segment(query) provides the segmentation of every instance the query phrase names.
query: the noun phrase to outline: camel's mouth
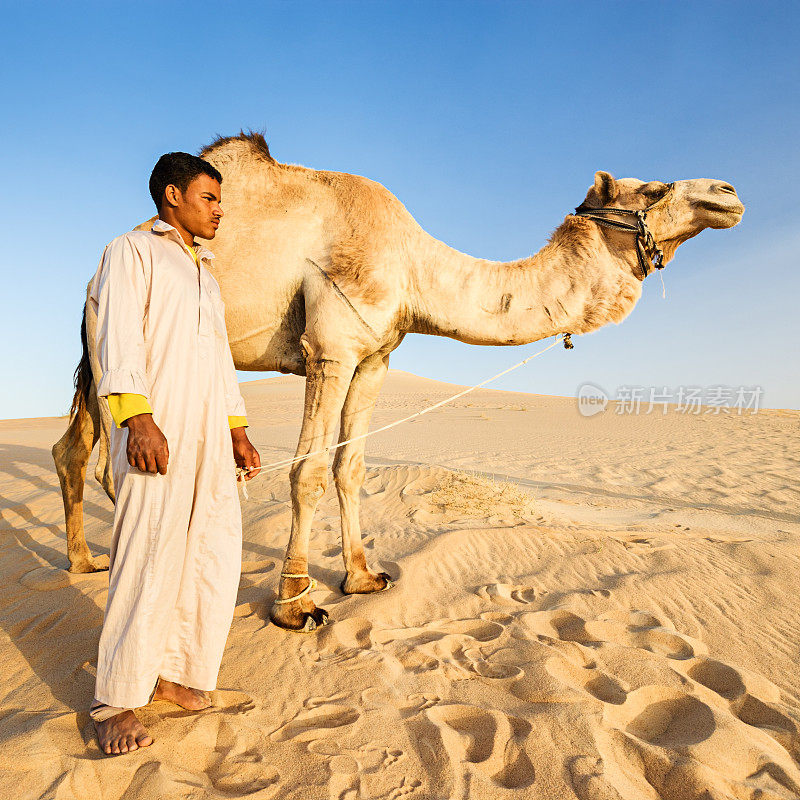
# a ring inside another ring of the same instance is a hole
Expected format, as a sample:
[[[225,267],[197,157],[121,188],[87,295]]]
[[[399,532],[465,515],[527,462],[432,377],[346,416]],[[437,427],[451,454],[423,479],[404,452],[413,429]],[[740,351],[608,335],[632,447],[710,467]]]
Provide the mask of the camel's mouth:
[[[696,205],[704,211],[709,213],[708,226],[712,228],[728,228],[736,225],[741,221],[746,207],[736,198],[733,202],[723,203],[717,200],[711,201],[701,201]]]

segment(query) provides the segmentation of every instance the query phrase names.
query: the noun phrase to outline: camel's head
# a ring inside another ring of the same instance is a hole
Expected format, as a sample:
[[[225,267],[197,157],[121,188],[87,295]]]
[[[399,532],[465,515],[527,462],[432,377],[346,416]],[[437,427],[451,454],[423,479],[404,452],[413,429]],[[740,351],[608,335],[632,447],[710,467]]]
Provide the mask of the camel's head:
[[[716,179],[698,179],[682,180],[667,184],[659,181],[644,182],[635,178],[616,179],[607,172],[600,171],[595,174],[595,182],[588,192],[582,208],[616,208],[636,211],[647,210],[646,224],[664,254],[664,263],[670,260],[679,245],[707,228],[728,228],[738,224],[744,212],[744,207],[731,184]]]

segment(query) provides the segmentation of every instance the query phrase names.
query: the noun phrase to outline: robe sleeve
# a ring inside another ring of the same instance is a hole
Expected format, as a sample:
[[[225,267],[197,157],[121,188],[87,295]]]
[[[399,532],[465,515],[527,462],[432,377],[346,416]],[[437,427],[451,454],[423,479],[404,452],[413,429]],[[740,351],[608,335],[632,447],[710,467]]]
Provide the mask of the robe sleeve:
[[[110,412],[118,428],[122,428],[125,421],[134,416],[146,413],[152,414],[153,412],[147,399],[143,396],[138,394],[124,393],[112,393],[107,396]]]
[[[123,235],[111,242],[105,250],[90,295],[97,306],[97,351],[102,374],[97,390],[98,397],[105,397],[113,393],[130,393],[149,398],[150,388],[146,365],[146,351],[143,332],[147,294],[144,262],[128,236]]]

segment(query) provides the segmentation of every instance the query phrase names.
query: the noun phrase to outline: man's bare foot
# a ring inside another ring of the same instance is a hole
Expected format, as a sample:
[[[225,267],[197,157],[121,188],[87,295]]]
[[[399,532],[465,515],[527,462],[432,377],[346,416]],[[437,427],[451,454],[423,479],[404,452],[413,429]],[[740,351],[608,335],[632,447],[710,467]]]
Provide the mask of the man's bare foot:
[[[197,711],[209,708],[212,704],[208,693],[201,690],[191,688],[160,678],[159,679],[152,701],[163,700],[171,702],[191,711]]]
[[[94,721],[100,747],[106,754],[124,754],[152,744],[153,740],[132,710],[127,710],[102,722]]]

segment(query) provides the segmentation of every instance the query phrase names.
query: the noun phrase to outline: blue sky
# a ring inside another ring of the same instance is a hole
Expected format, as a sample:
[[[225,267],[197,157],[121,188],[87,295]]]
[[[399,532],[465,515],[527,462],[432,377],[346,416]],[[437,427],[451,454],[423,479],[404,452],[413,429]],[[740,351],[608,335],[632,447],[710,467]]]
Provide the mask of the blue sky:
[[[619,386],[761,385],[766,406],[800,408],[800,378],[797,367],[800,231],[797,218],[800,6],[795,3],[637,3],[405,2],[249,3],[3,3],[0,39],[0,135],[5,193],[2,280],[0,418],[64,414],[71,399],[71,376],[79,357],[79,324],[85,288],[106,242],[153,214],[146,181],[157,156],[172,149],[195,152],[216,135],[264,128],[274,156],[282,161],[367,175],[390,188],[429,232],[461,250],[495,260],[532,254],[583,196],[597,169],[644,179],[720,178],[734,183],[748,210],[737,229],[705,232],[682,247],[665,271],[666,301],[657,277],[647,279],[642,301],[624,323],[576,340],[573,352],[556,349],[496,384],[502,388],[570,396],[587,380],[613,393]],[[537,348],[475,348],[441,338],[409,336],[394,355],[391,366],[457,383],[476,383]],[[242,380],[269,376],[240,373]]]

